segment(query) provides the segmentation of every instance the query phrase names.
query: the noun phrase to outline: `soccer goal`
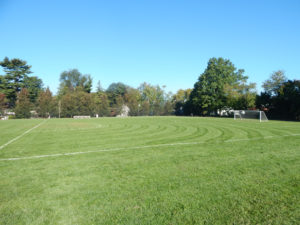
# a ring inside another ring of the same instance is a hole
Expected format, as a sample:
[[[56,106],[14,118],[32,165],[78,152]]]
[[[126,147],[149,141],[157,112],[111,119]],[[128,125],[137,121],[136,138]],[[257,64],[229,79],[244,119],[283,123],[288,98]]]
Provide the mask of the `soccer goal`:
[[[266,112],[254,110],[234,110],[234,120],[239,119],[255,119],[261,121],[259,122],[264,122],[268,121],[268,119],[265,113]]]

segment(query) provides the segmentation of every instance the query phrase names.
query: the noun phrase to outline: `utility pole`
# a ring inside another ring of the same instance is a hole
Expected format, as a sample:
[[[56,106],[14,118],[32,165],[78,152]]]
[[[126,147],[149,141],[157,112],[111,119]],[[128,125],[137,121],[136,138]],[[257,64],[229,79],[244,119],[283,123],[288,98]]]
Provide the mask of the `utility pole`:
[[[61,116],[60,117],[61,112],[61,101],[60,99],[58,103],[59,111],[59,119]]]

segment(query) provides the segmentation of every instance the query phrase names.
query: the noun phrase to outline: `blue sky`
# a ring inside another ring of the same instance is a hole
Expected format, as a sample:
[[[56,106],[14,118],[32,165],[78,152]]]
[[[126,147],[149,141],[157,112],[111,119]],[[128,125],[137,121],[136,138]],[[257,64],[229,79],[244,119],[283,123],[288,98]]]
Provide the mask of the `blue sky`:
[[[263,1],[247,0],[199,1],[156,0],[146,1],[141,0],[133,1],[91,1],[87,0],[77,1],[52,0],[47,1],[19,0],[0,0],[0,57],[1,61],[6,55],[10,58],[20,58],[27,61],[32,67],[33,75],[40,77],[46,86],[56,93],[59,82],[59,76],[62,71],[75,68],[84,74],[92,74],[95,88],[98,79],[105,89],[113,82],[122,82],[136,88],[143,82],[162,85],[167,85],[166,90],[174,92],[181,88],[192,88],[199,76],[205,69],[210,57],[223,57],[231,60],[237,68],[245,69],[245,74],[249,76],[249,81],[256,82],[258,91],[263,81],[267,79],[272,72],[280,69],[285,70],[288,79],[300,79],[300,1]]]

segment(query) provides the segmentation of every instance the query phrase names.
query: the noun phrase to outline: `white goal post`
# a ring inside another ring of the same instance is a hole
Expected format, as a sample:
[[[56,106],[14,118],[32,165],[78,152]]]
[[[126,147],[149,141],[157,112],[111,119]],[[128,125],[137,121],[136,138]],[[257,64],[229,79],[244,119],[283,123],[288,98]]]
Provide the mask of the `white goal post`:
[[[234,110],[234,120],[239,119],[256,119],[260,121],[260,122],[264,122],[268,121],[268,119],[264,111],[252,110]]]

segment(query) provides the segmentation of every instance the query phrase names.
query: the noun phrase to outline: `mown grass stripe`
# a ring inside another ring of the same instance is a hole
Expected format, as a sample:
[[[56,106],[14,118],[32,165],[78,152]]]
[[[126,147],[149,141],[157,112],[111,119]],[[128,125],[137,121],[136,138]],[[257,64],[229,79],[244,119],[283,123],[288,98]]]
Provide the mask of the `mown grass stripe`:
[[[300,136],[300,134],[287,134],[289,135],[273,136],[269,136],[252,138],[236,139],[232,139],[214,142],[215,143],[203,142],[187,142],[177,143],[161,144],[142,146],[138,146],[122,148],[103,149],[101,150],[87,151],[81,152],[83,151],[77,152],[63,153],[53,154],[43,155],[39,155],[24,157],[8,158],[4,158],[0,159],[0,161],[13,161],[20,160],[33,159],[50,157],[69,156],[76,155],[93,153],[106,152],[121,151],[137,149],[154,148],[169,146],[186,145],[208,144],[215,144],[222,143],[235,142],[248,141],[264,139],[278,138],[290,136]]]
[[[42,122],[26,131],[20,135],[12,139],[6,143],[0,146],[0,150],[1,150],[7,146],[8,145],[14,142],[22,137],[33,130],[37,128],[46,122],[46,120],[43,120]]]

